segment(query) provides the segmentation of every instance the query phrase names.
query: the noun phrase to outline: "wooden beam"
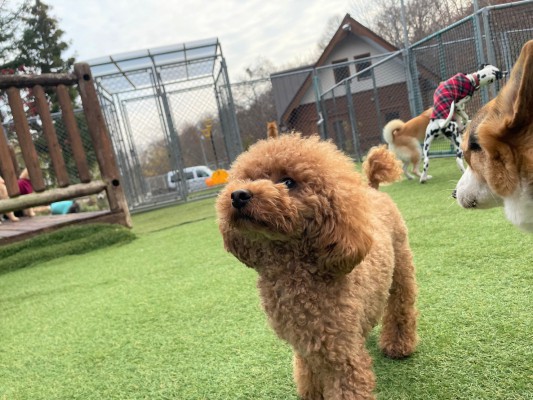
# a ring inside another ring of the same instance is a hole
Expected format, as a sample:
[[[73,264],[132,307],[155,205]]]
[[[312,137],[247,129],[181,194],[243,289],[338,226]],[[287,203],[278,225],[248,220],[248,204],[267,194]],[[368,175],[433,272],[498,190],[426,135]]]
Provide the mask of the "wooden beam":
[[[79,91],[89,130],[102,176],[109,184],[107,191],[108,199],[111,211],[116,212],[122,211],[126,215],[127,221],[127,226],[131,226],[131,221],[129,217],[129,210],[122,186],[121,179],[112,144],[99,103],[93,78],[88,63],[78,63],[74,65],[74,70],[78,78]]]
[[[29,75],[0,75],[0,89],[7,89],[11,87],[24,88],[32,87],[36,85],[47,86],[57,86],[58,84],[73,85],[77,83],[77,77],[75,74],[67,73],[49,73],[51,74]]]
[[[45,205],[58,201],[70,199],[98,193],[106,189],[107,185],[104,181],[94,181],[89,183],[72,185],[65,188],[50,189],[42,193],[33,193],[15,198],[0,200],[0,213],[25,209],[38,206]]]
[[[15,128],[25,163],[25,166],[28,170],[32,186],[35,192],[42,192],[46,188],[44,183],[43,176],[38,157],[31,135],[25,113],[24,108],[19,89],[11,87],[7,89],[8,99],[14,121]]]
[[[43,129],[43,133],[46,139],[51,160],[59,187],[65,187],[69,185],[69,179],[61,147],[58,142],[57,135],[50,113],[49,107],[43,87],[38,85],[33,88],[33,92],[35,97],[37,109],[41,119]]]
[[[81,182],[86,183],[91,181],[91,177],[83,144],[78,126],[76,120],[67,87],[63,85],[57,85],[57,92],[58,100],[62,112],[62,116],[65,127],[69,137],[71,147],[78,171],[78,174]]]
[[[9,196],[15,196],[19,195],[18,177],[12,160],[9,143],[6,138],[2,124],[0,123],[0,172],[5,182],[6,186]]]

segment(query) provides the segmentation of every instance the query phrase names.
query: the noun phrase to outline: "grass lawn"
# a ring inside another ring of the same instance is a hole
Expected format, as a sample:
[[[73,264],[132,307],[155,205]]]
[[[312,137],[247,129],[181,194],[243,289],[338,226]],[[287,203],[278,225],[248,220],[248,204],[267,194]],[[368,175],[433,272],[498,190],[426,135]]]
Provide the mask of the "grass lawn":
[[[133,216],[135,240],[129,240],[81,254],[75,253],[52,259],[36,257],[30,265],[6,268],[7,259],[0,259],[0,399],[181,399],[226,399],[297,400],[292,379],[291,350],[270,331],[260,306],[255,284],[256,274],[224,251],[216,223],[212,198]],[[376,348],[377,327],[367,343],[374,359],[378,399],[476,399],[533,399],[533,328],[532,324],[533,236],[519,232],[504,219],[502,210],[465,211],[449,197],[459,174],[453,159],[432,159],[430,171],[435,177],[425,185],[406,181],[382,188],[396,200],[407,222],[417,267],[420,346],[412,357],[401,362],[384,358]]]

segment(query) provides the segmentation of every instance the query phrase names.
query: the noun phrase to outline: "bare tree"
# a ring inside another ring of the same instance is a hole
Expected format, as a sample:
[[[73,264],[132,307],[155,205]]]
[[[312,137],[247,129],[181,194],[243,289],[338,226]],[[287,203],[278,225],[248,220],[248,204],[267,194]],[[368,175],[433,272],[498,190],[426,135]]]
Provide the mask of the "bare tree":
[[[333,36],[339,27],[342,20],[342,15],[334,15],[327,20],[326,26],[319,41],[317,44],[318,57],[321,54],[331,40]]]
[[[379,5],[379,1],[357,0],[352,0],[349,7],[351,16],[360,23],[368,28],[374,27],[374,20],[381,10],[381,6]]]
[[[471,0],[404,0],[404,6],[406,25],[409,43],[414,43],[446,27],[472,13],[473,9]],[[353,0],[351,4],[352,14],[356,20],[374,31],[379,35],[397,47],[404,47],[404,34],[401,15],[401,0],[376,0],[370,4],[362,0]],[[483,7],[495,3],[501,3],[503,0],[479,0],[479,6]]]

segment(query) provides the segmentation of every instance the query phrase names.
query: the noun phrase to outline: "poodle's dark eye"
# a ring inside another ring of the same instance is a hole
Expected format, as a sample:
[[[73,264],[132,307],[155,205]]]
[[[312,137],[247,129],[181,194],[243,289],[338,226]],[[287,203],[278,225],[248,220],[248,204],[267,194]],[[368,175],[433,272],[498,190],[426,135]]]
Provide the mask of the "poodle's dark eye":
[[[286,185],[288,189],[291,189],[295,187],[296,186],[296,182],[292,179],[288,177],[284,177],[286,178],[282,178],[279,183],[282,183]]]

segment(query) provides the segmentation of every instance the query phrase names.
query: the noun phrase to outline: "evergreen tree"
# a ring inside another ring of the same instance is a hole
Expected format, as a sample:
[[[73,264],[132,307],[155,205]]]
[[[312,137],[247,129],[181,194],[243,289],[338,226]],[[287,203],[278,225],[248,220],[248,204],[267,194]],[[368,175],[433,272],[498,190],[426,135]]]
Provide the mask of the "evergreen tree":
[[[19,53],[16,60],[17,64],[29,69],[33,72],[40,73],[61,72],[68,71],[74,62],[74,58],[63,59],[63,52],[68,49],[69,44],[62,39],[64,31],[58,28],[58,21],[49,14],[50,7],[39,0],[35,0],[35,4],[29,7],[28,13],[23,17],[24,29],[18,49]]]

